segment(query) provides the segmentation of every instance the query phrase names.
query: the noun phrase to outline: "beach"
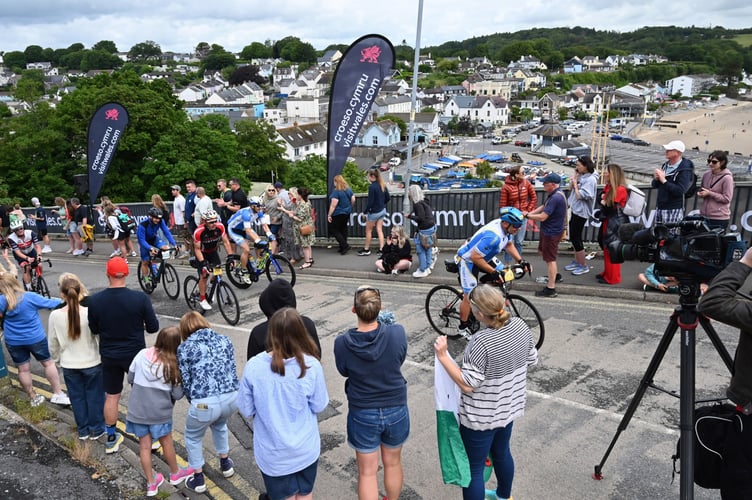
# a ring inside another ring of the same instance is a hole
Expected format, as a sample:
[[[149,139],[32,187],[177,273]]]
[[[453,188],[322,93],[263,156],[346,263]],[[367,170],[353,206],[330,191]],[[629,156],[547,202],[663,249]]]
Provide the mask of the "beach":
[[[676,128],[657,124],[650,128],[642,126],[634,136],[654,144],[664,144],[677,139],[682,140],[688,149],[696,148],[707,153],[718,149],[727,151],[731,154],[749,158],[752,154],[752,102],[722,98],[718,103],[709,102],[691,109],[683,109],[664,113],[661,120],[667,122],[679,122]]]

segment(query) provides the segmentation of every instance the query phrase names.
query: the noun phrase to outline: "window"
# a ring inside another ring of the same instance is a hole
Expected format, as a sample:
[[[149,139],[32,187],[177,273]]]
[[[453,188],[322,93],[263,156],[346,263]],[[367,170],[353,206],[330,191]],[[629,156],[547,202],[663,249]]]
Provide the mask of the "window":
[[[377,146],[379,143],[378,136],[376,135],[375,134],[372,138],[372,145]]]

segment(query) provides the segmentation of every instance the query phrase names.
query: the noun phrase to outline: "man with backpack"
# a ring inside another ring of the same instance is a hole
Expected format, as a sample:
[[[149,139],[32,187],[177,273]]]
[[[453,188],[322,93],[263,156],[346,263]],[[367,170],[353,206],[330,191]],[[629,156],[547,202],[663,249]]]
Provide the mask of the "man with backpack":
[[[682,157],[686,147],[682,141],[676,140],[662,146],[665,150],[666,162],[659,168],[655,169],[652,185],[657,191],[656,214],[655,223],[676,223],[684,219],[684,198],[693,196],[696,190],[696,177],[694,173],[694,166],[691,160]]]

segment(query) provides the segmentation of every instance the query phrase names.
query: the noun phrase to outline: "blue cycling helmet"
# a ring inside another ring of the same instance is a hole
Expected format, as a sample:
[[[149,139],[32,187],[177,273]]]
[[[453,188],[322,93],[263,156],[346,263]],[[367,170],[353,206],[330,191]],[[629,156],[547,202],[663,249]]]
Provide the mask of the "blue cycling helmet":
[[[516,228],[520,228],[524,221],[524,217],[522,213],[519,209],[512,207],[501,207],[500,210],[500,217],[501,221],[506,222]]]

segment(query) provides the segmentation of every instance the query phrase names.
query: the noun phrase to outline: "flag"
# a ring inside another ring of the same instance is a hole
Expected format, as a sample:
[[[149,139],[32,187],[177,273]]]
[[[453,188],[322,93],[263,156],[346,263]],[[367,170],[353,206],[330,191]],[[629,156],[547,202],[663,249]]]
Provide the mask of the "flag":
[[[339,62],[333,78],[328,118],[327,168],[328,174],[328,192],[333,191],[333,178],[342,172],[345,162],[363,124],[368,121],[372,105],[386,77],[390,75],[395,59],[394,49],[390,41],[381,35],[366,35],[355,41],[345,52]]]
[[[122,105],[115,103],[107,103],[98,108],[90,120],[88,135],[88,179],[90,199],[90,206],[94,204],[103,183],[104,177],[115,155],[119,141],[129,120],[128,113]]]
[[[437,427],[437,440],[443,483],[467,487],[471,481],[469,462],[459,428],[458,413],[460,398],[460,389],[446,371],[435,355],[434,389],[436,409]]]

